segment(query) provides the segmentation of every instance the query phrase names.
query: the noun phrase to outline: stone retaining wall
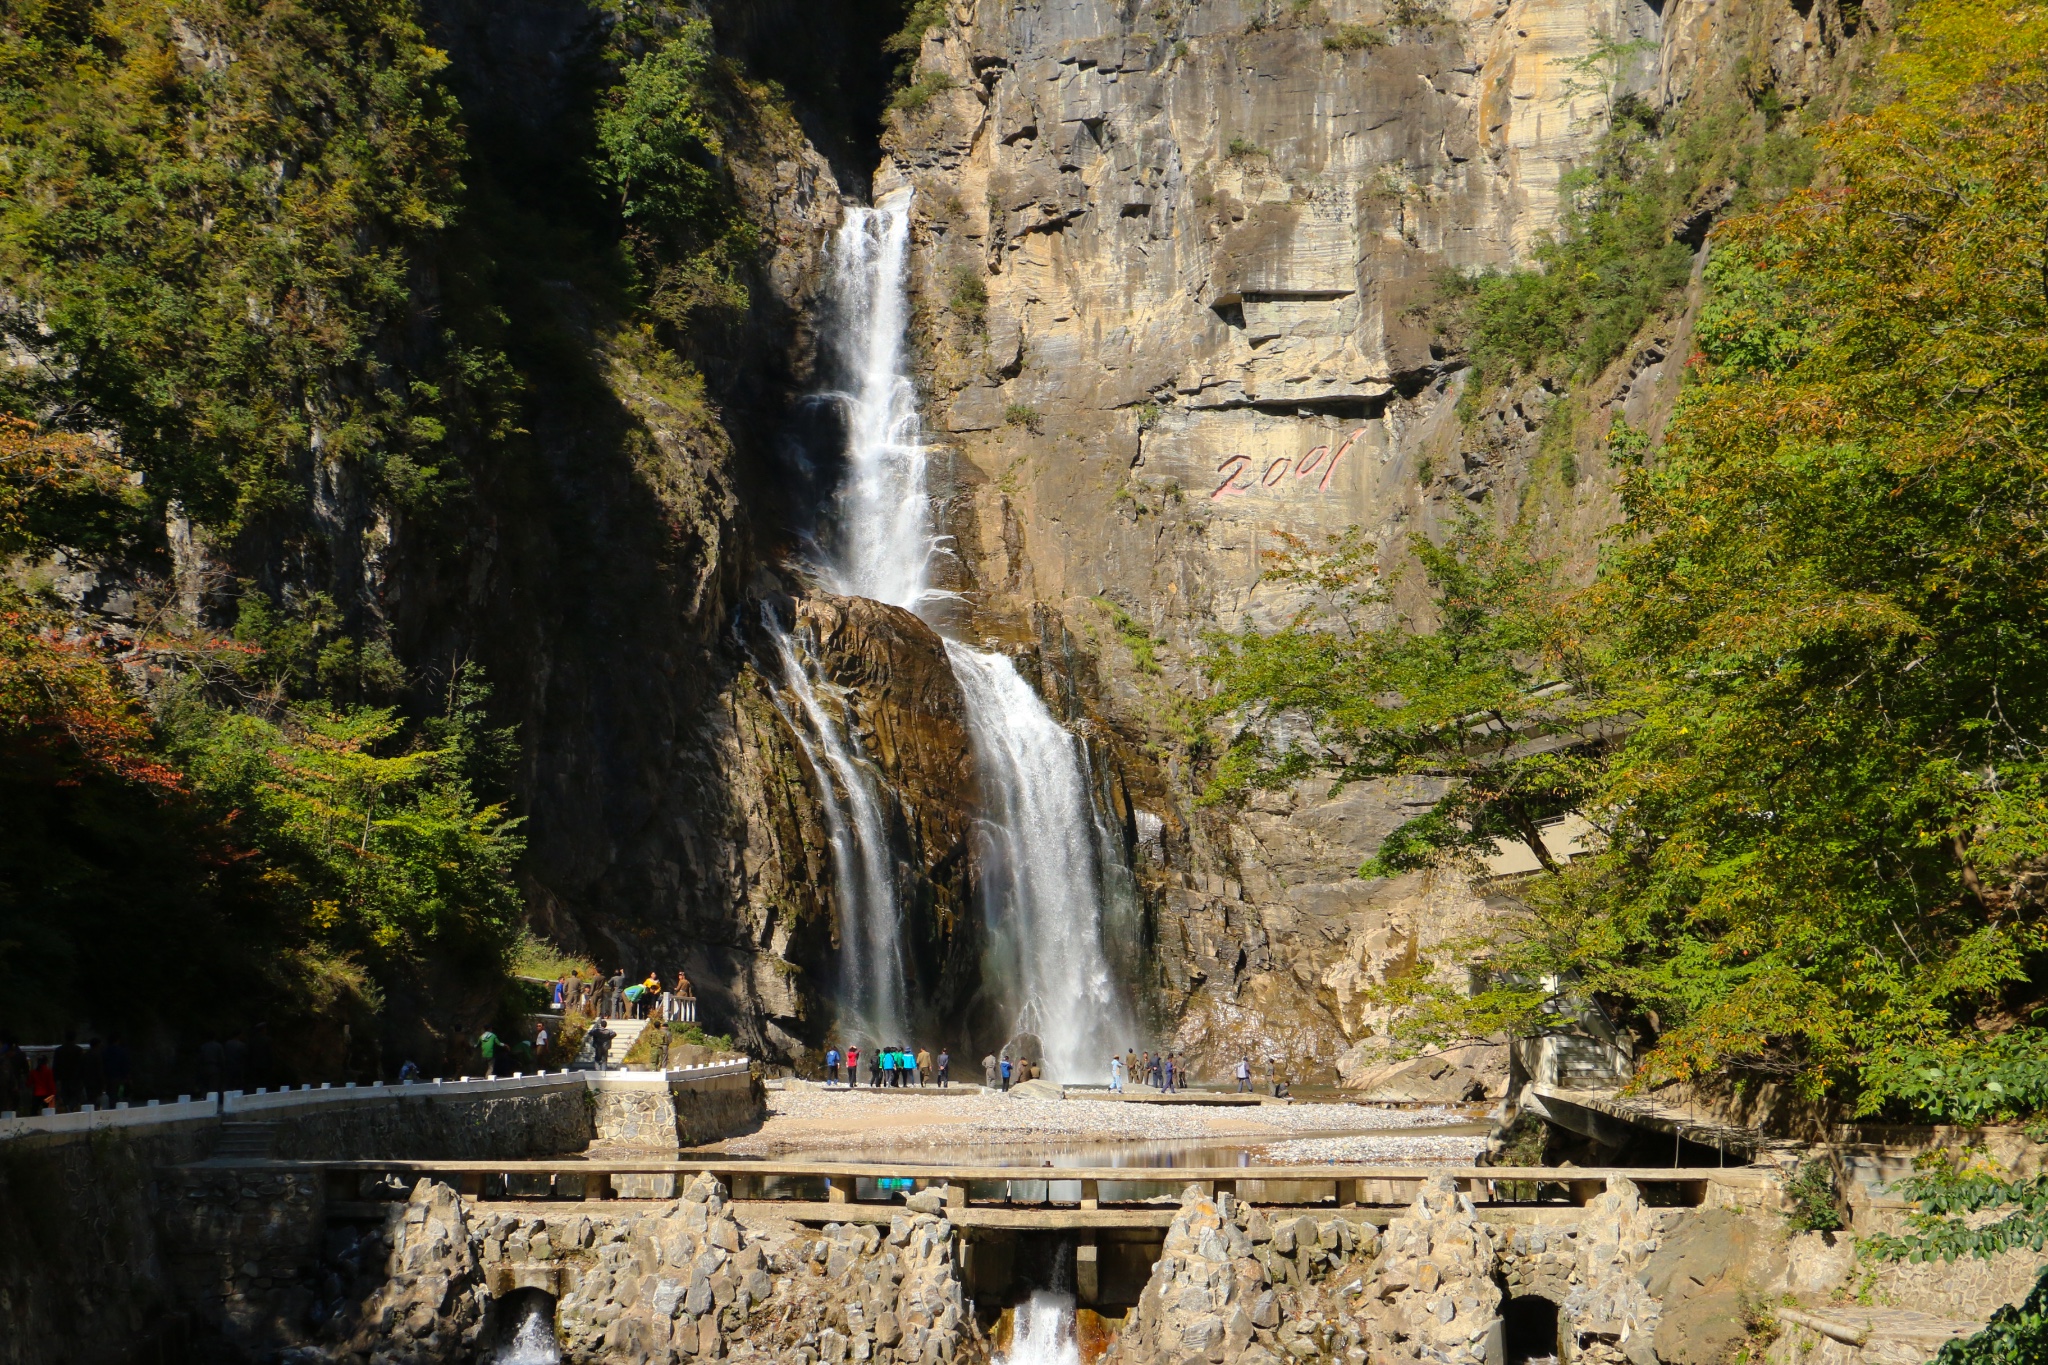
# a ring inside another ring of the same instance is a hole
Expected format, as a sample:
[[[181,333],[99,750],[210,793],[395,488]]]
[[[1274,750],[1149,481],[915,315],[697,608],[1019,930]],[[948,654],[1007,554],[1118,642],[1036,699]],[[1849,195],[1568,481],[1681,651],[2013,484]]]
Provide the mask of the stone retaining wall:
[[[341,1364],[363,1356],[415,1365],[468,1360],[482,1337],[501,1340],[510,1326],[496,1310],[519,1290],[538,1289],[555,1298],[554,1326],[569,1365],[670,1365],[730,1357],[799,1365],[966,1365],[986,1359],[986,1347],[964,1303],[951,1230],[931,1196],[886,1227],[843,1225],[812,1232],[792,1225],[742,1227],[726,1203],[726,1190],[713,1177],[700,1175],[672,1202],[634,1207],[609,1201],[567,1211],[558,1206],[513,1211],[468,1205],[446,1186],[423,1181],[379,1222],[336,1231],[322,1263],[301,1277],[319,1296],[310,1302],[300,1285],[270,1287],[275,1330],[263,1345],[303,1365]],[[244,1318],[263,1316],[253,1304]]]
[[[322,1196],[312,1178],[190,1166],[210,1157],[221,1129],[218,1118],[181,1117],[161,1124],[138,1121],[138,1111],[119,1111],[120,1121],[43,1131],[15,1125],[0,1143],[0,1324],[0,1365],[95,1365],[138,1358],[157,1339],[218,1335],[235,1342],[273,1339],[283,1321],[302,1318],[318,1288],[304,1278],[319,1256]],[[617,1136],[698,1143],[749,1130],[766,1110],[759,1081],[743,1071],[690,1078],[644,1075],[529,1078],[522,1082],[302,1092],[260,1098],[263,1105],[227,1117],[270,1125],[278,1157],[291,1159],[539,1157],[572,1153]]]
[[[670,1150],[713,1142],[752,1130],[765,1114],[765,1091],[758,1077],[743,1073],[712,1077],[688,1086],[657,1087],[600,1083],[592,1092],[592,1146],[608,1149]]]
[[[559,1155],[587,1148],[595,1134],[591,1093],[579,1085],[526,1093],[441,1096],[422,1088],[422,1093],[265,1117],[276,1135],[274,1155],[280,1159],[321,1160],[384,1158],[521,1158]]]
[[[305,1272],[318,1260],[325,1227],[325,1204],[320,1173],[186,1166],[159,1172],[157,1224],[161,1262],[170,1288],[182,1309],[234,1344],[274,1339],[281,1324],[301,1318],[314,1297]]]
[[[80,1133],[22,1138],[0,1144],[0,1351],[0,1365],[90,1365],[138,1354],[150,1341],[183,1333],[186,1310],[168,1275],[157,1229],[158,1168],[205,1157],[213,1142],[214,1124],[204,1120],[176,1123],[137,1132]]]

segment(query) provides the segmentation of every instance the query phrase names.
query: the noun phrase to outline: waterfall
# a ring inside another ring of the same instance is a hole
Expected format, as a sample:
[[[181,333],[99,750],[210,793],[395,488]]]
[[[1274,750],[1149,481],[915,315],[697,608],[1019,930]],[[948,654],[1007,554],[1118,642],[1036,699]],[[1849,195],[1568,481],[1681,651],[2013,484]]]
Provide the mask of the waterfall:
[[[802,723],[784,713],[817,780],[833,867],[840,944],[839,959],[841,1027],[863,1030],[872,1044],[892,1043],[905,1037],[905,976],[900,941],[900,921],[886,824],[873,770],[859,750],[857,738],[823,705],[809,667],[816,665],[806,639],[785,632],[771,609],[763,609],[764,625],[777,650],[785,688],[802,713]]]
[[[981,834],[990,869],[984,879],[985,914],[994,932],[993,970],[1045,1046],[1049,1071],[1062,1081],[1106,1077],[1108,1055],[1134,1041],[1101,940],[1106,886],[1130,880],[1119,849],[1096,827],[1084,751],[1006,658],[947,641],[948,656],[961,683],[988,816]],[[934,564],[948,550],[936,530],[916,396],[905,359],[910,193],[904,189],[869,208],[849,207],[834,249],[834,350],[850,387],[832,395],[846,416],[846,467],[821,578],[835,593],[869,598],[920,613],[950,595],[932,588]],[[869,765],[854,736],[830,717],[794,644],[770,619],[788,691],[804,714],[798,737],[820,778],[838,883],[845,986],[842,1008],[891,1043],[903,1037],[906,989],[893,862]]]
[[[1080,741],[1057,723],[1047,706],[1006,657],[947,641],[948,655],[965,697],[987,815],[983,827],[983,886],[1001,969],[1013,974],[1024,1013],[1034,1022],[1052,1076],[1069,1080],[1107,1074],[1107,1055],[1135,1042],[1103,947],[1102,932],[1105,874]]]
[[[934,529],[924,447],[915,392],[902,355],[908,311],[903,283],[908,257],[910,192],[904,189],[872,209],[849,207],[835,243],[833,288],[838,312],[835,351],[854,388],[835,395],[847,417],[847,473],[837,500],[835,559],[827,571],[833,592],[864,597],[920,612],[930,597],[931,564],[944,548]]]
[[[564,1358],[553,1327],[553,1301],[540,1294],[523,1295],[521,1319],[509,1342],[497,1352],[493,1359],[495,1365],[560,1365]]]
[[[1069,1295],[1037,1290],[1027,1302],[1016,1306],[1010,1350],[999,1359],[999,1365],[1080,1365],[1080,1350],[1074,1329],[1074,1299]]]

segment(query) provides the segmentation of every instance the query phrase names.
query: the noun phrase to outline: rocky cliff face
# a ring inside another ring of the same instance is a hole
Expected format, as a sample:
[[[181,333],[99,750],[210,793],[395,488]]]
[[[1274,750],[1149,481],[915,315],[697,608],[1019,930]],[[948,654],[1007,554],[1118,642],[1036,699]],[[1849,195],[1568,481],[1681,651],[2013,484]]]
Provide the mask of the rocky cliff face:
[[[824,679],[840,696],[847,729],[884,779],[880,791],[889,843],[898,852],[894,873],[896,904],[902,908],[906,974],[921,1033],[958,1017],[978,986],[980,938],[970,834],[980,806],[961,691],[936,632],[912,612],[867,599],[816,595],[797,604],[794,627],[819,659]],[[812,783],[831,782],[830,775],[813,771]]]
[[[1389,830],[1441,794],[1426,782],[1304,783],[1227,814],[1196,809],[1178,719],[1201,684],[1194,662],[1204,631],[1279,623],[1303,604],[1299,589],[1261,580],[1267,552],[1359,527],[1380,544],[1383,565],[1469,507],[1501,521],[1523,518],[1580,573],[1619,511],[1599,438],[1616,414],[1654,431],[1675,398],[1693,303],[1652,321],[1625,356],[1578,395],[1577,473],[1560,480],[1542,437],[1560,395],[1533,381],[1459,402],[1470,372],[1431,320],[1435,275],[1519,266],[1558,217],[1560,177],[1592,152],[1615,102],[1631,95],[1665,112],[1715,92],[1770,89],[1795,104],[1818,91],[1846,32],[1835,8],[1591,0],[1449,3],[1235,0],[957,0],[923,43],[920,84],[890,125],[876,193],[912,195],[926,410],[946,451],[945,515],[959,551],[954,573],[984,634],[1042,638],[1049,618],[1074,642],[1061,690],[1114,756],[1152,916],[1154,988],[1182,1047],[1212,1066],[1249,1047],[1301,1069],[1365,1068],[1379,1019],[1359,993],[1394,972],[1453,968],[1445,945],[1487,923],[1485,900],[1455,877],[1362,881],[1355,872]],[[1678,230],[1697,242],[1733,187],[1716,184]]]

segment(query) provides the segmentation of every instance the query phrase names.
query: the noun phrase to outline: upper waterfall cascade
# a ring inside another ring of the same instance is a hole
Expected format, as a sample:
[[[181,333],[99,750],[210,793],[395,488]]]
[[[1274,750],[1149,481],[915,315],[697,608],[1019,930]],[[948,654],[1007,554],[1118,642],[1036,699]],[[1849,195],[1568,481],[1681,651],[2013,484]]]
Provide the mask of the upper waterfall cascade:
[[[908,313],[904,287],[909,235],[909,196],[905,192],[873,209],[849,207],[834,250],[835,352],[853,387],[839,395],[847,426],[846,476],[837,498],[833,558],[827,567],[829,585],[841,595],[865,597],[921,613],[931,593],[932,563],[944,550],[934,528],[921,423],[903,352]]]
[[[986,814],[980,841],[984,911],[991,942],[988,964],[1020,1015],[1033,1019],[1051,1073],[1060,1080],[1103,1079],[1108,1057],[1136,1041],[1103,945],[1105,882],[1123,853],[1097,829],[1084,749],[1005,656],[947,640],[948,658],[962,686]],[[845,414],[846,465],[822,576],[833,592],[877,600],[921,614],[948,595],[933,589],[934,566],[948,551],[936,528],[927,456],[905,350],[910,202],[906,191],[847,213],[834,252],[834,349],[851,386],[835,396]],[[841,986],[846,1023],[892,1043],[903,1037],[902,908],[890,876],[886,832],[872,804],[871,769],[850,728],[833,724],[790,638],[777,632],[784,678],[817,741],[804,744],[825,793],[847,972]]]

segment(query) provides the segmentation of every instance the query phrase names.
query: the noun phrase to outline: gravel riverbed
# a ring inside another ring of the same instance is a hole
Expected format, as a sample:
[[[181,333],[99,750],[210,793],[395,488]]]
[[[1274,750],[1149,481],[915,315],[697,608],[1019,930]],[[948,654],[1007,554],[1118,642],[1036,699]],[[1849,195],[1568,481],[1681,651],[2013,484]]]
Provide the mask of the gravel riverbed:
[[[1272,1144],[1265,1149],[1265,1157],[1276,1164],[1366,1164],[1421,1161],[1470,1163],[1486,1148],[1488,1137],[1478,1134],[1419,1134],[1395,1136],[1373,1134],[1292,1139]]]

